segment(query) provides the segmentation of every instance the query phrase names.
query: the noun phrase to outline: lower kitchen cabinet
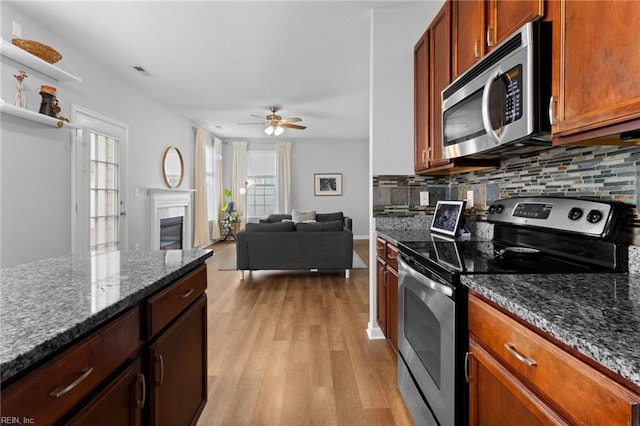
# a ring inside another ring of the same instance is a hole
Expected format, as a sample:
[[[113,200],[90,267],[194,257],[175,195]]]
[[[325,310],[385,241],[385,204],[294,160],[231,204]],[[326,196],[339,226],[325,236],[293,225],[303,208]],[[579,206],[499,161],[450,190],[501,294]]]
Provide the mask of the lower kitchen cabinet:
[[[615,380],[552,341],[541,331],[531,326],[526,326],[480,297],[470,292],[468,305],[470,350],[467,356],[467,380],[469,384],[469,411],[470,425],[516,424],[521,425],[563,424],[639,426],[640,422],[640,395],[620,381]]]
[[[206,402],[207,394],[207,314],[206,295],[204,295],[185,312],[167,330],[160,334],[149,350],[150,380],[149,398],[151,425],[184,425],[195,424]]]
[[[142,411],[146,402],[146,384],[145,377],[142,371],[140,358],[139,358],[127,368],[103,391],[89,404],[66,424],[70,426],[81,426],[85,425],[102,426],[120,425],[125,426],[137,426],[142,424]]]
[[[398,339],[398,265],[397,257],[399,253],[396,245],[382,238],[378,237],[376,243],[377,259],[376,263],[377,269],[376,284],[377,282],[377,318],[378,324],[395,353],[397,353]]]

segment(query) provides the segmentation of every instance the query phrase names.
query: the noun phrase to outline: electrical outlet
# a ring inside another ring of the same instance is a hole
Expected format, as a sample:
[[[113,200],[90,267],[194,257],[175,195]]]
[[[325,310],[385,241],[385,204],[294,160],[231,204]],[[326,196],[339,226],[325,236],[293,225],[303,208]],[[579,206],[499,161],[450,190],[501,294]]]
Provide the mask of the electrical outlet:
[[[139,243],[135,243],[135,250],[140,250],[140,245]]]
[[[472,208],[474,205],[474,192],[473,190],[469,190],[467,191],[466,204],[466,208]]]
[[[429,204],[429,192],[427,191],[421,191],[420,194],[420,205],[424,206],[428,206]]]

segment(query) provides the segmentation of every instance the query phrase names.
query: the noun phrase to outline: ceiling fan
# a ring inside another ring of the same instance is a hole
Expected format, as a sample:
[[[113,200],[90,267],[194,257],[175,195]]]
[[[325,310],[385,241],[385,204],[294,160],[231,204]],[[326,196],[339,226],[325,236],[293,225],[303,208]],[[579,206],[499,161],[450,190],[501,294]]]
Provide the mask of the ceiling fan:
[[[302,121],[302,119],[298,117],[294,117],[284,118],[277,114],[279,107],[271,107],[270,109],[271,113],[265,117],[265,121],[258,123],[237,123],[240,125],[266,125],[265,132],[268,135],[281,135],[285,128],[296,129],[302,130],[306,129],[306,126],[298,125],[293,123]],[[263,117],[253,114],[249,115],[262,119]]]

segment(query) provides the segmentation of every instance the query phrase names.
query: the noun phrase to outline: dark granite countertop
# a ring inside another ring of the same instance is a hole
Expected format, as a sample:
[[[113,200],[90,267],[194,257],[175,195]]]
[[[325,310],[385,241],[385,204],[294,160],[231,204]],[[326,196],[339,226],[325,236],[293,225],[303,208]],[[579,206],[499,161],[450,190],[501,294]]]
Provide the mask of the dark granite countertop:
[[[214,253],[210,250],[173,250],[169,251],[143,251],[91,253],[58,257],[0,270],[0,365],[0,380],[4,381],[58,350],[67,344],[161,289],[202,264]]]
[[[561,274],[556,275],[489,275],[461,276],[462,283],[512,313],[640,387],[640,274]]]

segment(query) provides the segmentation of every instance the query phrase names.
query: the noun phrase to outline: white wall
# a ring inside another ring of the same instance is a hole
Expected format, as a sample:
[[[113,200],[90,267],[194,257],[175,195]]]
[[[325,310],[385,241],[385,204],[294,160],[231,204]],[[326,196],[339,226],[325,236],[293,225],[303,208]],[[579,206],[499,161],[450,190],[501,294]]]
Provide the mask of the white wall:
[[[413,158],[413,122],[414,110],[413,87],[413,50],[414,46],[442,5],[443,1],[428,1],[426,2],[411,2],[401,8],[384,8],[374,9],[373,16],[372,81],[371,93],[372,99],[371,135],[372,147],[372,175],[392,174],[399,175],[414,175]]]
[[[129,124],[128,168],[126,195],[130,202],[126,208],[129,233],[129,249],[138,244],[142,250],[149,246],[147,189],[165,187],[161,169],[162,154],[167,146],[174,145],[180,148],[184,156],[186,173],[181,189],[193,188],[194,137],[191,123],[134,86],[130,85],[87,54],[76,49],[71,42],[58,37],[55,33],[55,23],[38,23],[2,1],[0,26],[4,40],[11,40],[11,23],[15,20],[22,24],[23,38],[35,39],[55,47],[64,56],[62,68],[67,63],[82,79],[82,83],[58,82],[29,69],[25,85],[28,96],[28,108],[38,111],[40,99],[38,92],[41,83],[56,86],[63,116],[69,116],[73,103]],[[0,193],[1,197],[0,224],[0,266],[5,267],[68,253],[71,249],[71,131],[52,128],[3,114],[0,151]],[[15,94],[15,79],[11,76],[24,67],[2,56],[1,97],[8,102],[12,102]],[[139,197],[134,196],[134,188],[139,188]],[[47,29],[46,25],[52,25],[53,31]]]
[[[369,233],[368,228],[370,213],[368,206],[369,185],[368,180],[368,140],[326,140],[282,138],[292,142],[292,202],[293,208],[304,210],[313,210],[324,213],[342,211],[353,219],[353,227],[354,237],[367,237]],[[343,196],[314,196],[314,173],[343,173]],[[223,148],[223,187],[231,187],[231,169],[232,147],[230,143],[224,143]],[[249,150],[263,150],[268,149],[275,150],[275,145],[267,140],[247,140]]]

